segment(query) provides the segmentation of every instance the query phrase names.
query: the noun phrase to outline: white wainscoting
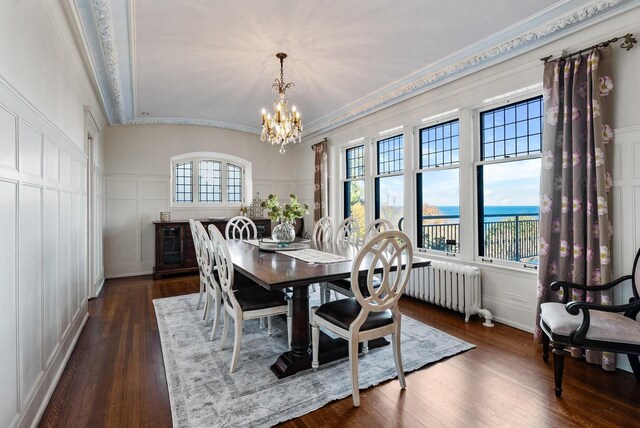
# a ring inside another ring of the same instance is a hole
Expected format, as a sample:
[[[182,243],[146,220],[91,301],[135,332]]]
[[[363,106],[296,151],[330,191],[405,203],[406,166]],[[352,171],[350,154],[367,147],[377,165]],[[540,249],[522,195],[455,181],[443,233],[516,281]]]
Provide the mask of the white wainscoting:
[[[614,229],[612,254],[613,266],[613,276],[616,278],[632,272],[633,257],[640,247],[640,126],[615,130],[613,157],[613,199],[612,222]],[[619,304],[627,303],[632,294],[630,283],[626,285],[614,295],[614,303]],[[627,356],[618,354],[617,366],[631,372]]]
[[[87,224],[86,157],[75,144],[0,79],[0,222],[3,232],[0,241],[0,341],[0,427],[29,426],[36,424],[46,405],[87,318]]]
[[[152,274],[155,263],[155,229],[152,222],[159,219],[160,211],[170,211],[173,220],[186,220],[192,218],[200,219],[210,217],[230,217],[238,215],[238,208],[221,207],[189,208],[170,207],[170,175],[106,175],[107,199],[105,245],[105,274],[107,278]],[[286,180],[253,179],[253,192],[259,192],[263,200],[270,193],[277,194],[282,200],[295,190],[295,185]],[[249,205],[254,195],[247,196],[245,205]]]

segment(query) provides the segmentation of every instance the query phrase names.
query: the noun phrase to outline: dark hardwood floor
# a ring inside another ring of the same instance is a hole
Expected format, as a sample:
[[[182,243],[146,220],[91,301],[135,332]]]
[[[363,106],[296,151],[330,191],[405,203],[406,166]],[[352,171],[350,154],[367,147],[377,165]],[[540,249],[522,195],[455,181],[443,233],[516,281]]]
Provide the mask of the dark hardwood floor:
[[[493,328],[484,328],[476,317],[466,325],[461,315],[406,298],[401,303],[401,311],[407,315],[477,345],[475,349],[424,368],[407,376],[407,389],[402,392],[396,379],[361,392],[361,408],[353,408],[350,397],[330,404],[319,410],[284,424],[293,427],[331,426],[352,427],[396,426],[536,426],[594,426],[640,426],[640,386],[629,372],[608,373],[583,361],[566,358],[563,399],[556,399],[553,390],[553,365],[542,362],[540,347],[533,344],[531,334],[498,324]],[[154,298],[197,292],[197,276],[155,281],[146,276],[107,281],[101,296],[90,302],[90,316],[41,421],[39,426],[78,427],[171,427],[171,413],[159,337],[152,302]]]

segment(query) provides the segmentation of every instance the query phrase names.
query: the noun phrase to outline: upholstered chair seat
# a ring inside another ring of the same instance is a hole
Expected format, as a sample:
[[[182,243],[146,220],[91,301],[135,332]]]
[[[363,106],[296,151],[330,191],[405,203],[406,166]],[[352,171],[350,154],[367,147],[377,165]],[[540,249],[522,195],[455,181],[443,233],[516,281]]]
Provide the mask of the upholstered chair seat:
[[[316,310],[315,315],[343,329],[348,330],[350,326],[360,313],[362,308],[355,298],[346,298],[325,303]],[[377,312],[370,312],[359,330],[364,331],[373,329],[393,323],[393,315],[391,310]]]
[[[640,323],[619,313],[615,313],[598,311],[591,311],[590,316],[590,325],[585,336],[585,340],[593,341],[612,342],[634,344],[640,345]],[[550,302],[541,304],[541,318],[552,334],[556,335],[569,337],[574,334],[583,322],[583,313],[581,312],[575,316],[567,312],[565,304]]]
[[[286,294],[279,290],[268,290],[264,288],[255,286],[257,287],[247,287],[235,291],[234,295],[242,311],[251,311],[269,308],[279,305],[287,305]]]

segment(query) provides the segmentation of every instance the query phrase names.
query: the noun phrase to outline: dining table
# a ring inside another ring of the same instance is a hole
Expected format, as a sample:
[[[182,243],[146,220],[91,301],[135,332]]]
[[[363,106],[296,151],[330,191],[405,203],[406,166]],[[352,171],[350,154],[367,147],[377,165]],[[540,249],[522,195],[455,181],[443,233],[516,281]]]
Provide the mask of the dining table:
[[[294,252],[284,251],[262,250],[256,241],[237,240],[229,239],[227,242],[233,264],[236,271],[268,290],[292,290],[292,327],[290,349],[279,356],[270,369],[279,378],[290,376],[311,367],[311,356],[309,290],[311,285],[350,278],[354,260],[360,247],[353,245],[308,241],[309,249],[336,256],[342,261],[326,262],[305,261],[293,256]],[[322,364],[348,356],[347,341],[321,333],[319,360]],[[414,255],[411,268],[429,266],[430,260]],[[368,343],[370,349],[389,344],[385,339],[379,339]],[[370,264],[368,256],[360,266],[363,276],[369,270]],[[402,259],[403,267],[406,266],[406,260]]]

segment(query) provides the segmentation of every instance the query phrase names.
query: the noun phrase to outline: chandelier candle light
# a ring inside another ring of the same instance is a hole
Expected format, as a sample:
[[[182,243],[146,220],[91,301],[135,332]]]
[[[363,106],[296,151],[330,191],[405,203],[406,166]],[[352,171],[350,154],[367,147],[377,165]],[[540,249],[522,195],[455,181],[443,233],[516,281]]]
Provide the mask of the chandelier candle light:
[[[285,152],[284,145],[291,143],[293,144],[301,141],[303,127],[300,114],[294,104],[289,111],[288,102],[285,96],[286,90],[295,87],[294,83],[284,83],[283,62],[288,55],[284,53],[279,53],[275,55],[280,60],[280,79],[276,78],[272,86],[274,92],[278,92],[278,97],[274,102],[274,110],[273,115],[262,108],[262,126],[261,141],[269,141],[272,145],[276,144],[281,146],[279,152],[284,155]]]

